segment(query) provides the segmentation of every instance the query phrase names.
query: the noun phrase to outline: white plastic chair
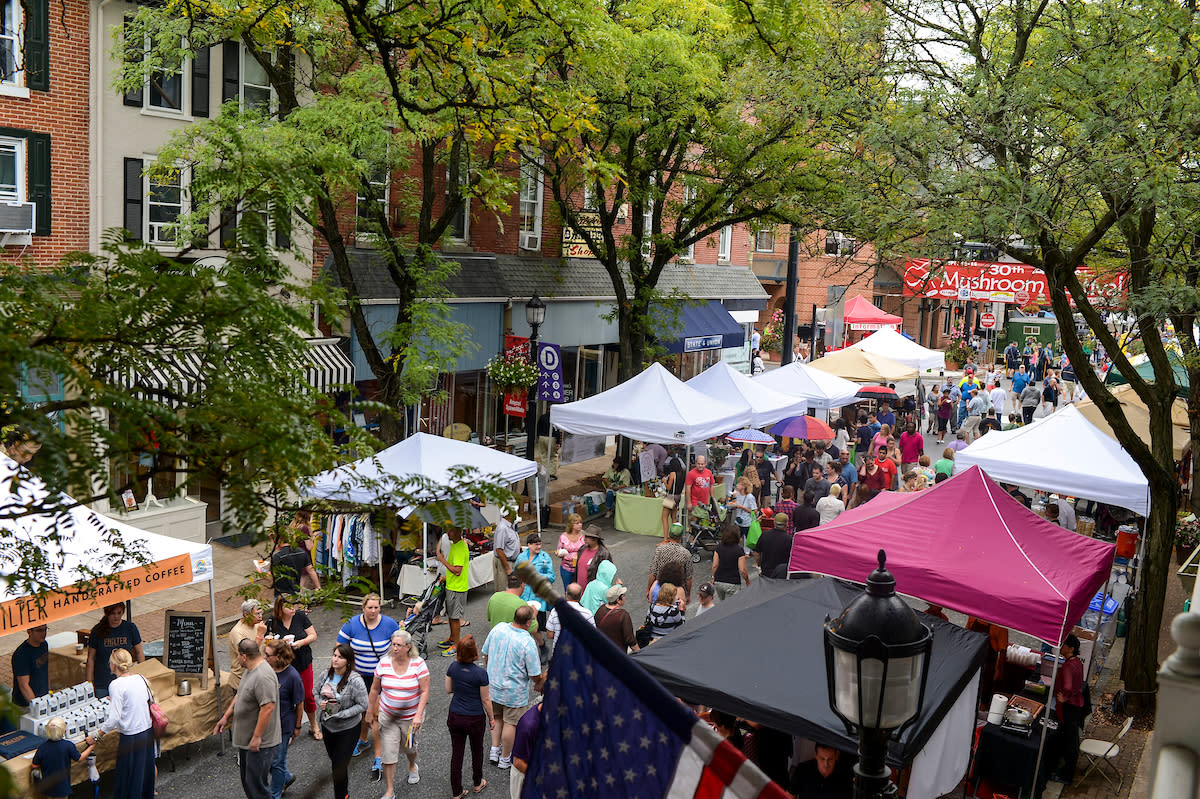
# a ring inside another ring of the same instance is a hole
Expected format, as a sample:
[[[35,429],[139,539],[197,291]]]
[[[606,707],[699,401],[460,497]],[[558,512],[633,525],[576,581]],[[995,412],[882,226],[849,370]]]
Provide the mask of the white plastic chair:
[[[1118,743],[1128,732],[1133,722],[1133,717],[1128,717],[1116,737],[1110,741],[1086,738],[1080,743],[1079,751],[1089,758],[1089,767],[1076,785],[1081,785],[1094,770],[1098,770],[1112,788],[1115,785],[1115,791],[1119,797],[1123,783],[1123,774],[1109,761],[1118,756],[1120,751]],[[1117,779],[1115,784],[1112,777],[1106,767]]]

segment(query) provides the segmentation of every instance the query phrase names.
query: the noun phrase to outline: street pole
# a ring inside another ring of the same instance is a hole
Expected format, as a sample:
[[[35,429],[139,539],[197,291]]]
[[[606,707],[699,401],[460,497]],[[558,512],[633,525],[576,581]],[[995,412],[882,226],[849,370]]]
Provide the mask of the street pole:
[[[810,350],[809,357],[810,361],[817,359],[817,334],[818,328],[817,309],[818,307],[814,302],[811,307],[811,314]]]
[[[788,255],[784,305],[785,311],[781,348],[781,365],[786,365],[792,363],[796,328],[796,308],[798,275],[799,231],[797,225],[790,225],[789,230],[789,238]]]
[[[537,435],[538,408],[537,395],[538,387],[536,382],[529,390],[528,394],[526,459],[534,460]],[[531,334],[529,342],[530,356],[530,362],[537,367],[537,356],[539,324],[531,324]]]

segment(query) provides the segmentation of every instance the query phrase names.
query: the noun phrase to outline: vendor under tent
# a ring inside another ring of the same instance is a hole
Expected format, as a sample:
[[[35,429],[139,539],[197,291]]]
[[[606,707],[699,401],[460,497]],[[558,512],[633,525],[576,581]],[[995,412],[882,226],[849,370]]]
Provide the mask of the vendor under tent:
[[[812,362],[811,367],[850,381],[865,383],[887,383],[913,379],[918,376],[918,370],[914,367],[899,363],[883,356],[870,353],[860,349],[847,348],[833,352]]]
[[[761,579],[632,657],[672,693],[688,702],[702,704],[772,728],[853,753],[858,747],[830,708],[827,694],[823,636],[825,617],[837,617],[862,590],[831,579],[787,580]],[[934,634],[925,699],[919,717],[888,745],[890,765],[914,767],[906,795],[911,799],[932,799],[953,790],[965,772],[970,753],[980,669],[987,651],[987,637],[933,617],[920,616]],[[753,647],[714,647],[714,642],[755,641]],[[784,669],[769,664],[787,664]]]
[[[1176,385],[1176,397],[1186,401],[1190,390],[1190,380],[1186,365],[1182,361],[1181,356],[1172,350],[1167,350],[1167,357],[1172,370],[1173,379]],[[1145,354],[1133,358],[1137,361],[1134,366],[1136,372],[1143,380],[1153,383],[1157,378],[1153,364]],[[1127,385],[1128,381],[1114,365],[1105,376],[1105,383],[1110,386],[1120,386]]]
[[[1112,395],[1121,403],[1123,412],[1127,421],[1135,433],[1146,443],[1150,443],[1149,422],[1149,414],[1145,404],[1130,385],[1122,385],[1109,388]],[[1186,401],[1176,398],[1172,404],[1171,414],[1172,418],[1173,454],[1176,461],[1182,459],[1184,451],[1190,441],[1190,433]],[[1088,399],[1073,404],[1081,414],[1098,429],[1115,440],[1115,435],[1100,410],[1092,400]]]
[[[636,376],[604,392],[582,400],[551,406],[550,417],[552,426],[572,434],[599,436],[618,434],[647,443],[692,444],[750,425],[754,411],[745,402],[735,405],[707,395],[677,379],[656,362]]]
[[[891,360],[922,371],[929,370],[945,370],[945,355],[940,351],[925,348],[892,327],[885,327],[875,332],[853,345],[847,349],[859,349],[872,354],[882,356]]]
[[[852,404],[858,401],[856,396],[859,386],[850,381],[798,361],[789,364],[751,378],[754,383],[804,401],[810,408],[828,410]]]
[[[423,433],[416,434],[376,454],[316,475],[301,491],[302,496],[368,506],[389,505],[395,501],[393,490],[403,488],[420,492],[431,489],[430,504],[435,504],[458,525],[469,528],[474,518],[467,507],[446,500],[464,500],[469,497],[468,486],[456,471],[467,470],[466,474],[510,484],[535,475],[539,469],[536,462],[481,445]],[[428,552],[427,524],[422,522],[422,557]],[[406,518],[418,509],[413,507],[398,508],[399,516]],[[535,508],[540,506],[539,486],[534,480]],[[382,558],[378,584],[383,585]],[[540,514],[536,514],[540,531]]]
[[[887,328],[898,328],[903,322],[902,317],[886,313],[861,296],[854,296],[844,304],[843,321],[851,330],[868,331],[875,331]]]
[[[689,386],[712,398],[735,404],[748,404],[752,411],[752,417],[748,427],[763,427],[784,418],[805,413],[807,406],[806,401],[774,390],[756,382],[746,375],[734,369],[727,362],[719,361],[700,374],[687,381],[685,385]]]
[[[992,431],[956,454],[954,468],[958,474],[978,465],[994,480],[1097,501],[1129,509],[1143,516],[1149,515],[1150,497],[1148,482],[1140,468],[1115,440],[1103,434],[1075,407],[1069,405],[1026,426],[1006,431]]]

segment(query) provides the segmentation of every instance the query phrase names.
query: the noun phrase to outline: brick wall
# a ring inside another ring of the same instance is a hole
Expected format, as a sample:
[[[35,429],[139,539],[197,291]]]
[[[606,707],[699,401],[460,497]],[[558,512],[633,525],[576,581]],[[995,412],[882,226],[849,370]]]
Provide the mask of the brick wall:
[[[9,260],[21,259],[40,267],[52,266],[68,252],[88,249],[89,178],[90,62],[89,39],[89,5],[83,0],[60,0],[51,4],[49,11],[49,91],[29,90],[29,97],[0,96],[0,126],[51,134],[51,235],[33,236],[31,246],[7,246],[0,257]]]

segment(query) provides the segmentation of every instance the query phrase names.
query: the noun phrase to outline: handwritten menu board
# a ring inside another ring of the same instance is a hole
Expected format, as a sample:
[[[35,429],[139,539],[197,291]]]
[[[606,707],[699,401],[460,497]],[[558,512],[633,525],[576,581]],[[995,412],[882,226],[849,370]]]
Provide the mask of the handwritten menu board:
[[[209,612],[190,612],[167,610],[166,614],[164,656],[165,666],[175,671],[177,675],[200,677],[203,688],[207,688],[208,661],[210,632],[209,628],[210,616]]]

